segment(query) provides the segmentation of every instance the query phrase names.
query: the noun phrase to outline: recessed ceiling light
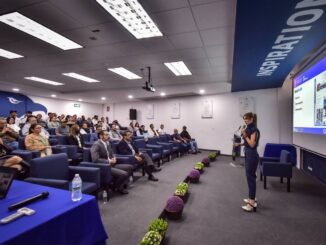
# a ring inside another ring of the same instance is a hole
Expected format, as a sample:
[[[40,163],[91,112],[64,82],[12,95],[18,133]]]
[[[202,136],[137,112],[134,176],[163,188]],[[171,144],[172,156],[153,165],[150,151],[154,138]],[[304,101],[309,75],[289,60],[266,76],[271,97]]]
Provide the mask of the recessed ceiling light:
[[[177,76],[181,76],[192,75],[192,74],[183,61],[177,61],[179,62],[163,63]]]
[[[84,100],[82,99],[78,99],[79,102],[82,102]]]
[[[106,97],[101,97],[101,100],[106,100]]]
[[[199,91],[200,94],[204,94],[205,92],[205,90],[201,89]]]
[[[61,83],[45,79],[37,77],[23,77],[26,79],[35,81],[43,83],[52,85],[57,86],[63,85],[65,84]]]
[[[44,41],[64,50],[68,50],[73,49],[82,48],[82,46],[53,31],[42,25],[17,12],[10,13],[0,16],[0,21],[17,29],[33,36]]]
[[[67,76],[77,79],[90,83],[101,82],[99,81],[85,76],[75,73],[63,73],[61,74]]]
[[[133,95],[128,95],[128,98],[131,99],[133,98]]]
[[[165,95],[166,97],[166,93],[165,92],[161,92],[160,95],[164,97]]]
[[[105,9],[120,23],[133,35],[138,39],[144,38],[148,38],[158,36],[163,36],[163,35],[153,21],[149,16],[142,6],[137,0],[129,1],[131,0],[118,0],[114,1],[110,0],[111,1],[105,0],[95,0]]]
[[[52,94],[51,97],[55,98],[58,97],[54,94]]]
[[[117,67],[119,68],[109,68],[107,69],[115,73],[128,79],[141,79],[141,77],[137,75],[122,67]]]
[[[13,59],[25,57],[23,56],[18,54],[2,49],[0,49],[0,56],[8,59]]]
[[[13,88],[12,90],[16,92],[20,91],[19,88]]]

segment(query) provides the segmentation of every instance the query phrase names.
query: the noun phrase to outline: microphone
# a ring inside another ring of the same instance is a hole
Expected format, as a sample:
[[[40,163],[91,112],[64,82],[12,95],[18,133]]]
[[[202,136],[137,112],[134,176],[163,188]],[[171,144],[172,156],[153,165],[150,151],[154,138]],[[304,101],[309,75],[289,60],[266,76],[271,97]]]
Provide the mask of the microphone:
[[[8,207],[8,210],[11,211],[17,209],[18,209],[25,206],[38,200],[47,198],[49,196],[49,192],[47,191],[43,192],[42,193],[32,197],[28,198],[17,203],[13,204]]]

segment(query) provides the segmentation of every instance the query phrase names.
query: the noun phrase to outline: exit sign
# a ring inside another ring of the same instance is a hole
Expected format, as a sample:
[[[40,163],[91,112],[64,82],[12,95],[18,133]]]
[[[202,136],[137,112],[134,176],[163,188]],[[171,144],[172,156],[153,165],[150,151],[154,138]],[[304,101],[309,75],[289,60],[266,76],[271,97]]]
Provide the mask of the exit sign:
[[[80,104],[74,104],[74,107],[80,108]]]

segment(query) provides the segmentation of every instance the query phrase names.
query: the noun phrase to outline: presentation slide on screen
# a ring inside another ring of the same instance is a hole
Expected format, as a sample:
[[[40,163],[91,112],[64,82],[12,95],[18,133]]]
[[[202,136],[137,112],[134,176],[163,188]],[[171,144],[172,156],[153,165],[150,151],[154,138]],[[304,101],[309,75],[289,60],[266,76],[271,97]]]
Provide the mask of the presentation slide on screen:
[[[310,68],[303,73],[298,76],[294,79],[293,88],[293,131],[299,133],[318,134],[322,135],[326,135],[326,58],[324,58],[318,62]]]

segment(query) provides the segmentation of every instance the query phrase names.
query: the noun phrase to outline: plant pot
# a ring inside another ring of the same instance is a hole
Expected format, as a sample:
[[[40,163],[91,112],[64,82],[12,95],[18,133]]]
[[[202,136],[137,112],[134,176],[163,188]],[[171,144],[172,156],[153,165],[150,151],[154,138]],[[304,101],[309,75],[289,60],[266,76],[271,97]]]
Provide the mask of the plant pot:
[[[198,183],[199,182],[199,178],[193,178],[189,177],[189,181],[192,183]]]
[[[168,219],[175,220],[179,220],[182,216],[183,209],[182,209],[178,212],[170,212],[165,209],[165,214]]]
[[[189,192],[188,192],[184,195],[183,196],[174,194],[176,196],[180,197],[183,201],[185,204],[187,201],[189,196]]]
[[[194,168],[200,172],[201,175],[204,171],[204,169],[198,169]]]
[[[210,162],[206,163],[203,163],[205,167],[210,167]]]

